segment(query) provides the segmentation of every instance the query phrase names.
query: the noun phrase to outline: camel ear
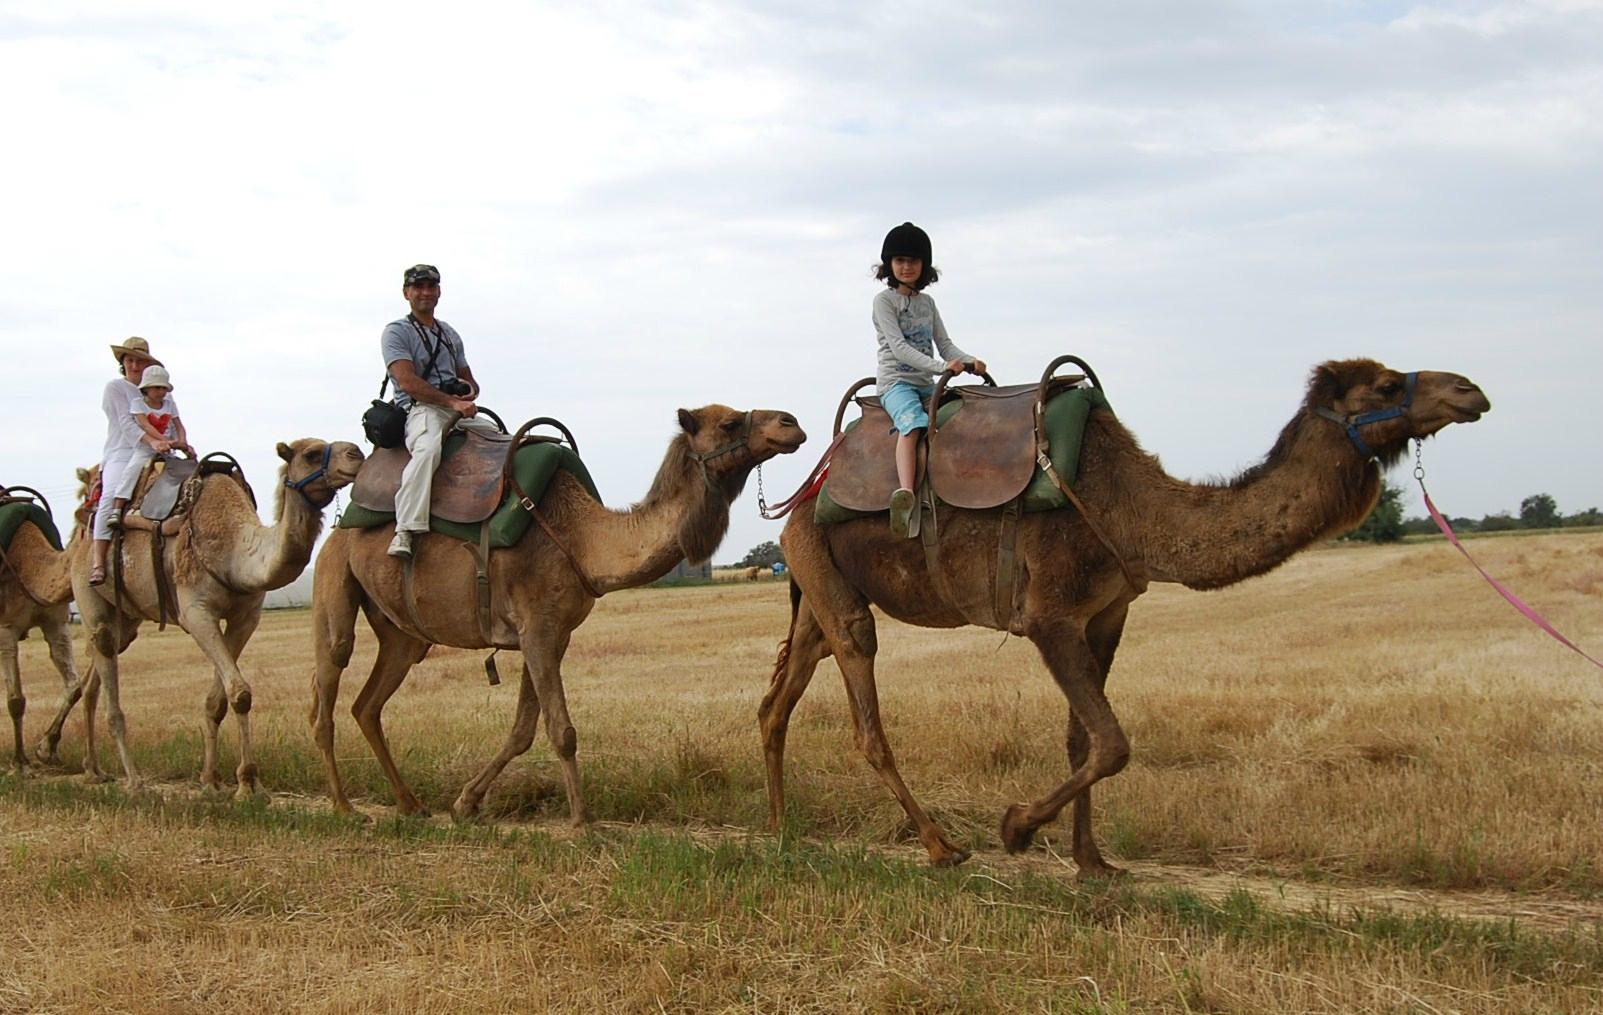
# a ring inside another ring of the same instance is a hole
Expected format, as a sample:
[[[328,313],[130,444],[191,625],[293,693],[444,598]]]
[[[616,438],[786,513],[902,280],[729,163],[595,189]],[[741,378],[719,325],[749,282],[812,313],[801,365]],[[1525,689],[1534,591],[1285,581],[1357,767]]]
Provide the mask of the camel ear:
[[[1345,395],[1346,387],[1344,381],[1330,363],[1316,367],[1309,385],[1308,405],[1330,408]]]
[[[87,483],[90,478],[90,470],[81,467],[76,469],[76,474],[79,481]]]
[[[286,443],[280,441],[276,447],[277,453],[282,460],[288,462],[292,460],[294,453],[293,449]]]
[[[680,427],[689,435],[694,436],[698,431],[700,427],[700,421],[694,414],[684,408],[678,409],[678,419]]]

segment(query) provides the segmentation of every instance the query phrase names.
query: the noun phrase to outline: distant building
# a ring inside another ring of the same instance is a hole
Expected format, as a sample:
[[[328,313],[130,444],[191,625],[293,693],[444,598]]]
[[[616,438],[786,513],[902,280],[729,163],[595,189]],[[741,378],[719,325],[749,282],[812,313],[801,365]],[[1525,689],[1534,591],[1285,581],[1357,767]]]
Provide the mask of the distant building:
[[[666,575],[658,581],[671,582],[689,580],[711,580],[713,567],[710,560],[702,563],[693,565],[686,561],[682,560]]]

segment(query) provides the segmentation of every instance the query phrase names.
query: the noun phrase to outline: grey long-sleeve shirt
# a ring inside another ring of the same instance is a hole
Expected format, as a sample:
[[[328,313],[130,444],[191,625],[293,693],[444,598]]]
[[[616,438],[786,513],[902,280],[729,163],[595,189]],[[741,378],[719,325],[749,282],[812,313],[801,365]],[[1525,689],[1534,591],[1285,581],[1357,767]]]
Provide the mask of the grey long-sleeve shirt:
[[[950,340],[935,304],[929,296],[921,292],[906,296],[889,287],[879,293],[873,301],[872,317],[878,340],[877,387],[882,394],[892,383],[905,383],[917,387],[930,387],[951,359],[973,359]]]

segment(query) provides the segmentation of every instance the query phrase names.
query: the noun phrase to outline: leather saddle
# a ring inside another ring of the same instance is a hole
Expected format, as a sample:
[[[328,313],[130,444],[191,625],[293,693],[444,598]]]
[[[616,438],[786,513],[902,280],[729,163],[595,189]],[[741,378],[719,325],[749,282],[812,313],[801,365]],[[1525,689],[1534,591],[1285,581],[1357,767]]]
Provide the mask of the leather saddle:
[[[987,509],[1006,504],[1024,493],[1037,467],[1036,408],[1057,393],[1085,382],[1085,375],[1052,376],[1050,367],[1040,383],[996,387],[986,374],[986,384],[946,388],[947,375],[942,376],[931,399],[938,405],[926,436],[925,481],[941,501],[960,508]],[[855,400],[862,413],[857,424],[849,429],[829,462],[828,492],[836,504],[855,511],[885,511],[898,484],[894,456],[897,435],[877,395],[852,396],[874,380],[868,377],[846,392],[836,416],[836,432],[848,404]]]
[[[479,523],[492,515],[501,504],[505,493],[505,469],[513,435],[475,430],[457,431],[447,437],[441,463],[434,474],[431,492],[430,515],[448,521],[469,524]],[[353,484],[351,496],[353,503],[373,511],[393,513],[402,473],[411,457],[403,447],[376,449],[364,462]]]

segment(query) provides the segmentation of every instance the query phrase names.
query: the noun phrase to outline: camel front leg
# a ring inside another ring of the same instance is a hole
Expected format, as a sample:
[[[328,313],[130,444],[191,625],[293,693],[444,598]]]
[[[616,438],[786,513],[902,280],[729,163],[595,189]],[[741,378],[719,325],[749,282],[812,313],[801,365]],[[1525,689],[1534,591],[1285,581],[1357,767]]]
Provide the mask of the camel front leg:
[[[251,688],[238,668],[232,648],[223,633],[218,618],[203,601],[195,601],[183,605],[180,612],[181,623],[213,666],[213,685],[207,696],[203,711],[203,731],[205,746],[200,782],[209,789],[220,790],[223,786],[218,769],[218,736],[221,723],[229,707],[235,712],[239,738],[236,799],[247,799],[258,790],[258,772],[253,753],[249,722],[252,703]]]
[[[134,765],[127,744],[126,718],[120,703],[119,653],[132,641],[139,621],[125,616],[118,617],[114,608],[92,593],[79,601],[93,598],[95,605],[85,609],[84,622],[89,631],[88,640],[91,651],[91,678],[85,693],[84,711],[86,776],[92,781],[105,781],[106,777],[99,769],[94,737],[95,706],[103,683],[107,699],[108,725],[124,771],[127,789],[133,791],[141,787],[142,781]]]
[[[315,741],[322,758],[331,799],[335,810],[348,815],[355,810],[343,788],[334,751],[334,710],[342,674],[349,664],[355,645],[354,625],[360,588],[347,595],[314,595],[313,642],[314,655],[313,698],[309,718]]]
[[[63,681],[63,696],[57,711],[45,733],[36,746],[36,756],[41,763],[60,766],[59,746],[64,725],[71,711],[83,694],[83,681],[76,669],[65,611],[50,618],[42,624],[51,659]]]
[[[1104,677],[1082,630],[1071,621],[1061,621],[1029,632],[1056,682],[1068,699],[1074,720],[1084,725],[1089,741],[1085,762],[1075,766],[1068,779],[1047,796],[1029,804],[1013,804],[1005,810],[1001,824],[1001,837],[1006,850],[1017,853],[1027,848],[1037,828],[1056,818],[1063,808],[1081,796],[1094,782],[1120,772],[1129,759],[1129,744],[1101,689]],[[1089,809],[1083,819],[1089,824]]]
[[[759,707],[758,716],[763,740],[771,830],[777,832],[781,830],[784,814],[784,754],[790,718],[795,707],[807,689],[819,663],[830,654],[829,645],[805,597],[800,601],[790,635],[780,652],[770,686]]]
[[[589,820],[589,814],[583,795],[577,759],[577,734],[568,713],[560,670],[560,663],[568,645],[569,634],[531,630],[519,634],[526,664],[532,675],[539,707],[546,715],[547,734],[562,768],[571,821],[574,827],[580,827]]]
[[[370,623],[378,637],[379,647],[372,671],[352,706],[352,713],[389,781],[400,813],[427,818],[429,812],[403,779],[390,753],[382,724],[382,709],[389,698],[399,687],[412,667],[425,656],[431,646],[408,635],[392,624],[375,609],[366,612]]]
[[[17,631],[0,626],[0,671],[3,671],[8,699],[7,703],[14,730],[14,766],[19,776],[27,774],[28,762],[23,746],[23,721],[26,705],[20,678],[18,639]]]
[[[452,807],[452,818],[458,822],[470,821],[478,816],[481,804],[491,784],[510,761],[528,750],[536,734],[540,712],[540,702],[528,665],[524,664],[521,669],[519,695],[512,730],[499,752],[477,776],[465,785]]]
[[[1071,820],[1072,836],[1072,854],[1082,878],[1103,878],[1120,876],[1126,872],[1104,860],[1098,848],[1092,828],[1092,789],[1088,787],[1074,801]],[[1105,683],[1110,671],[1128,613],[1128,602],[1122,602],[1110,607],[1095,617],[1087,629],[1087,642],[1097,663],[1096,688],[1105,693]],[[1070,708],[1066,742],[1070,774],[1084,765],[1090,755],[1090,734]]]

